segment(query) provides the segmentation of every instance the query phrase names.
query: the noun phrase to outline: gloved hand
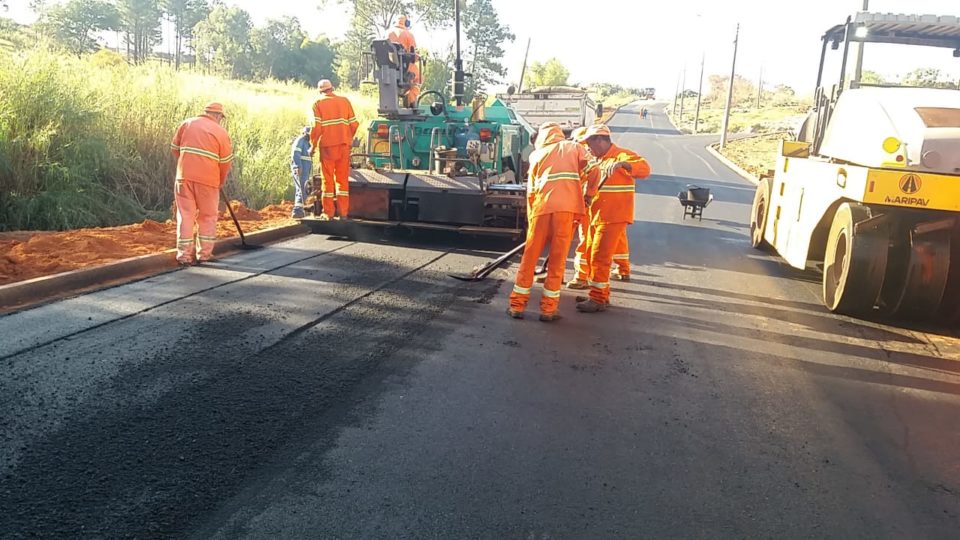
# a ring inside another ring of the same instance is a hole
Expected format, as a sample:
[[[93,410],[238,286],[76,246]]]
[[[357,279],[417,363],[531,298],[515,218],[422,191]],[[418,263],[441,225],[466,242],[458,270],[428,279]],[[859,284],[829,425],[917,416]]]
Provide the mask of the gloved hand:
[[[587,208],[591,206],[594,199],[594,197],[589,195],[584,195],[584,203]]]

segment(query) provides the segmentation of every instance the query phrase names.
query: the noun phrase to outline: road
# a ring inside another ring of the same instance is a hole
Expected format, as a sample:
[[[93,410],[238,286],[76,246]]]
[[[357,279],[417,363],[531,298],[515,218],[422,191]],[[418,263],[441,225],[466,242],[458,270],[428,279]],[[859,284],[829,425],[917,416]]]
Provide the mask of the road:
[[[312,236],[0,318],[0,529],[5,537],[40,536],[311,538],[689,538],[693,537],[956,538],[960,522],[960,341],[948,334],[834,316],[821,307],[817,271],[799,272],[748,246],[747,223],[753,188],[703,151],[711,137],[678,136],[659,109],[642,121],[634,105],[610,121],[617,142],[647,155],[656,174],[637,186],[637,222],[631,229],[633,281],[613,285],[613,309],[597,315],[576,314],[572,293],[564,292],[559,323],[509,320],[504,313],[511,275],[508,268],[484,283],[462,284],[444,274],[471,268],[489,254],[425,243],[372,244]],[[701,221],[682,220],[675,194],[689,182],[711,189],[715,197]]]

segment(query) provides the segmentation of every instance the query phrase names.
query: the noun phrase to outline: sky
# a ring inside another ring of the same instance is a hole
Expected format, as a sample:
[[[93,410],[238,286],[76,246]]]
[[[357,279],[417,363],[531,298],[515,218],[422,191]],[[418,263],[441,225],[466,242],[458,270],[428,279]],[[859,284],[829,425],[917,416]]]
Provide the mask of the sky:
[[[820,37],[825,30],[860,10],[863,0],[807,0],[801,4],[790,4],[773,0],[673,0],[658,2],[635,0],[596,0],[592,2],[565,0],[491,0],[501,19],[516,35],[516,41],[506,46],[507,83],[519,80],[527,39],[531,41],[530,62],[557,56],[571,71],[571,83],[610,82],[632,87],[654,87],[662,97],[673,93],[686,68],[686,88],[697,89],[701,58],[705,57],[705,74],[729,74],[733,55],[733,41],[737,23],[741,24],[736,73],[756,81],[762,72],[765,84],[788,84],[801,93],[813,92],[820,52]],[[345,34],[350,16],[347,6],[328,0],[322,10],[309,0],[224,0],[250,12],[256,22],[284,15],[297,16],[309,34],[324,34],[335,39]],[[954,59],[949,50],[877,46],[866,50],[864,68],[892,77],[919,67],[936,67],[960,80],[960,59]],[[872,12],[948,15],[960,16],[960,0],[869,0]],[[413,30],[422,49],[449,50],[453,47],[453,32],[428,32],[413,20]],[[31,19],[26,0],[10,0],[10,16],[25,23]]]

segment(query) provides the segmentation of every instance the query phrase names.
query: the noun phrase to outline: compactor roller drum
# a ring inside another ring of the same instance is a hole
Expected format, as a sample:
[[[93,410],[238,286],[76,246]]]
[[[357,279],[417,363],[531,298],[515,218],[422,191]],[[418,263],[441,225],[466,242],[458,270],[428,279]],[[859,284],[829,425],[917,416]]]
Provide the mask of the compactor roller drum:
[[[823,282],[823,300],[829,311],[853,314],[863,314],[872,311],[879,298],[887,265],[889,240],[884,230],[858,231],[857,224],[867,221],[871,216],[870,208],[854,203],[843,203],[836,211],[827,241],[824,257]]]
[[[756,190],[752,208],[750,227],[751,246],[756,249],[767,250],[769,246],[763,237],[767,222],[767,210],[769,205],[771,186],[771,181],[767,177],[760,180]]]
[[[915,228],[901,233],[908,238],[903,242],[895,242],[903,246],[892,250],[900,267],[888,270],[887,280],[882,296],[884,310],[906,319],[930,319],[936,316],[940,310],[947,290],[950,265],[952,231],[947,228],[921,234]]]

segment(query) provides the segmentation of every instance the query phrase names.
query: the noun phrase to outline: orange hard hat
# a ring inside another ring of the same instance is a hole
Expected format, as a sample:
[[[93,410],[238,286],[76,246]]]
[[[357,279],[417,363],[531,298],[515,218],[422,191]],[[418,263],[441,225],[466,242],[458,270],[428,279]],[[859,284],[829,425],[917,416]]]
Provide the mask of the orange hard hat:
[[[611,133],[609,127],[604,124],[595,124],[587,128],[583,134],[577,138],[577,142],[584,142],[594,136],[603,136],[610,137]]]
[[[332,91],[334,87],[333,86],[331,81],[327,79],[323,79],[318,82],[318,90],[322,92]]]
[[[204,108],[204,113],[214,113],[219,114],[225,116],[224,108],[222,104],[218,102],[212,102],[207,104]]]

